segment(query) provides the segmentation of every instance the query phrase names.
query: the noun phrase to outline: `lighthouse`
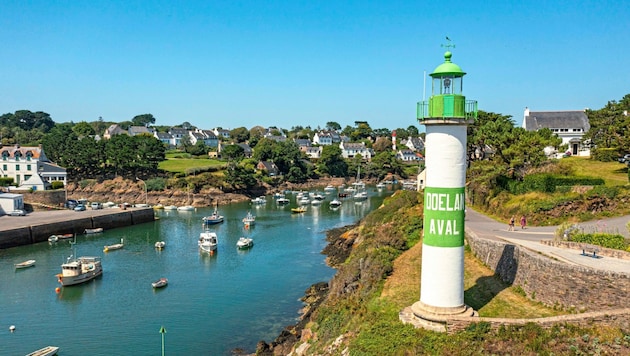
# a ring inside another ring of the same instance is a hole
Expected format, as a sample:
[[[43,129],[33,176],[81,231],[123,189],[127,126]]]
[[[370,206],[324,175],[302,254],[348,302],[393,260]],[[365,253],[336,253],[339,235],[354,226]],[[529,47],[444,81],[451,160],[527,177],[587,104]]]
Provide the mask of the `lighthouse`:
[[[464,246],[465,188],[467,161],[467,125],[472,123],[477,115],[477,101],[467,100],[463,94],[463,78],[466,73],[457,65],[451,61],[453,55],[449,50],[449,44],[442,63],[431,74],[432,94],[428,101],[422,101],[417,104],[417,117],[420,124],[425,125],[426,131],[425,158],[426,173],[424,195],[424,233],[423,242],[420,299],[411,306],[414,323],[433,330],[444,331],[449,317],[475,316],[476,312],[464,304]]]

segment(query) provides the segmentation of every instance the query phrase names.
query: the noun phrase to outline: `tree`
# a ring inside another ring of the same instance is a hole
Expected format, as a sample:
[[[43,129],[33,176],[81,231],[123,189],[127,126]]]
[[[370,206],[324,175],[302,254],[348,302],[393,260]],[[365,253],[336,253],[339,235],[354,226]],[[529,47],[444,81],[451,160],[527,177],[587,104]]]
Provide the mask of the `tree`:
[[[389,174],[398,175],[405,178],[404,168],[401,162],[396,157],[396,153],[390,150],[381,152],[374,156],[368,165],[368,170],[371,176],[372,176],[378,180],[381,180]]]
[[[81,121],[73,126],[72,130],[79,138],[92,136],[96,133],[95,132],[92,126],[86,122],[85,121]]]
[[[391,150],[393,145],[391,140],[387,137],[377,137],[376,141],[375,142],[372,146],[375,152],[379,153],[387,150]]]
[[[317,163],[317,167],[318,171],[322,174],[327,174],[331,176],[338,177],[343,177],[347,176],[348,170],[348,166],[346,162],[342,156],[342,152],[339,146],[335,145],[326,145],[328,146],[323,146],[322,151],[320,158]]]
[[[418,137],[419,133],[419,132],[418,128],[414,125],[410,125],[409,127],[408,125],[407,131],[409,135],[409,137]]]
[[[244,127],[239,127],[230,131],[230,136],[235,142],[240,143],[246,142],[249,140],[250,136],[250,132]]]
[[[330,121],[326,123],[326,128],[327,130],[336,131],[341,130],[341,126],[339,123],[332,121]]]
[[[197,140],[197,142],[193,145],[186,147],[186,152],[190,153],[192,155],[196,156],[200,156],[207,155],[209,151],[209,147],[205,145],[204,141],[202,140]]]
[[[240,161],[243,157],[244,159],[244,148],[238,145],[227,145],[222,148],[221,156],[225,158],[229,161]]]
[[[381,128],[379,129],[375,129],[373,132],[376,137],[391,137],[392,133],[389,129],[385,128]]]
[[[398,128],[394,131],[396,131],[396,136],[398,140],[405,140],[409,138],[410,136],[409,132],[404,128]]]
[[[588,110],[587,115],[589,119],[590,129],[583,137],[584,140],[590,140],[594,148],[595,158],[600,156],[595,153],[601,149],[615,149],[620,156],[630,151],[630,115],[627,114],[630,112],[630,94],[626,94],[620,102],[610,101],[602,109],[596,110]],[[601,157],[607,157],[603,154]]]
[[[256,185],[256,180],[254,177],[255,172],[253,169],[231,162],[225,172],[225,182],[235,189],[248,189]]]
[[[132,120],[132,122],[134,126],[149,126],[150,124],[154,124],[156,120],[153,116],[152,114],[143,114],[135,116]]]
[[[479,111],[477,120],[468,129],[468,156],[472,159],[478,159],[474,152],[485,152],[486,147],[490,147],[494,155],[490,158],[499,166],[505,167],[506,173],[509,169],[522,177],[526,169],[537,166],[546,159],[544,148],[548,146],[559,147],[562,141],[548,129],[544,129],[536,131],[527,131],[520,127],[515,127],[511,116]]]

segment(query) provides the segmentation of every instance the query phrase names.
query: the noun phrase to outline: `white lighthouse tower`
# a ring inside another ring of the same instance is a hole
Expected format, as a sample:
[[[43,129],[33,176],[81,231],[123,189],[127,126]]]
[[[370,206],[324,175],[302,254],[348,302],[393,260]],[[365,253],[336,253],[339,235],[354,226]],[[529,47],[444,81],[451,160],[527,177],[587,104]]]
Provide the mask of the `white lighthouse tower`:
[[[424,203],[424,230],[422,260],[420,300],[410,306],[417,323],[434,330],[445,330],[446,320],[451,316],[476,315],[472,309],[464,304],[464,242],[465,186],[467,162],[466,156],[467,136],[467,125],[477,117],[477,101],[467,100],[462,93],[464,72],[459,66],[451,62],[452,53],[448,50],[444,55],[444,63],[440,64],[430,75],[432,79],[432,95],[429,100],[418,103],[417,112],[419,123],[426,126],[425,162],[426,172]]]

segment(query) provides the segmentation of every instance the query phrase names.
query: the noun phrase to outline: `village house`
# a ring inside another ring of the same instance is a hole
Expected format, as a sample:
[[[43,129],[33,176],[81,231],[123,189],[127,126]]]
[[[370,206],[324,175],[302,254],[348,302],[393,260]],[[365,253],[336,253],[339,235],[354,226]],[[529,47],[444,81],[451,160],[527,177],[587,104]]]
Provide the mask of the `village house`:
[[[357,155],[361,155],[363,160],[370,161],[372,157],[372,151],[366,147],[365,143],[351,143],[342,141],[339,145],[341,149],[343,158],[347,159],[355,157]]]
[[[67,180],[67,176],[66,169],[59,166],[50,161],[46,156],[41,145],[37,147],[22,147],[16,145],[14,146],[2,146],[0,149],[1,164],[0,165],[0,175],[4,177],[9,177],[13,178],[14,183],[18,190],[47,190],[53,181],[62,181],[65,187]]]
[[[267,172],[268,177],[269,176],[276,176],[279,174],[279,170],[277,166],[273,162],[269,161],[259,161],[256,167],[257,170]]]
[[[112,124],[106,129],[104,135],[103,133],[103,138],[106,139],[111,139],[113,136],[121,134],[128,134],[128,132],[120,127],[120,126],[116,124]]]
[[[590,156],[590,147],[582,142],[583,136],[590,128],[589,120],[584,110],[578,111],[546,111],[534,112],[526,108],[524,112],[524,117],[522,127],[528,131],[536,131],[543,128],[548,128],[562,140],[562,145],[568,145],[567,151],[572,155],[583,156]]]

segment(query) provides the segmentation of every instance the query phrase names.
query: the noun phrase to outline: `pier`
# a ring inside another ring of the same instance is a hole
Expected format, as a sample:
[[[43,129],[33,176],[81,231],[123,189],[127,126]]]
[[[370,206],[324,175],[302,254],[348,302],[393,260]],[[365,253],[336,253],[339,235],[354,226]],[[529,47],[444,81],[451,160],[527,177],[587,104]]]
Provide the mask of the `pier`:
[[[47,241],[49,236],[61,234],[83,234],[85,229],[102,228],[106,230],[149,222],[155,220],[153,209],[149,207],[121,209],[117,208],[90,210],[76,212],[71,210],[36,211],[23,216],[0,216],[0,249],[3,249]]]

